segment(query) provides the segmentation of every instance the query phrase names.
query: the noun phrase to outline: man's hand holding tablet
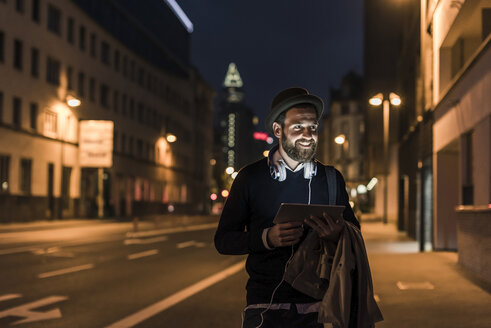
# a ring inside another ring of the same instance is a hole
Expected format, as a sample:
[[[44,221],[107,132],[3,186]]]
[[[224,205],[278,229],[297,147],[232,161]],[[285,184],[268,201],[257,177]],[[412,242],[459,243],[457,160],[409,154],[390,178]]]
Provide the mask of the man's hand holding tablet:
[[[304,222],[317,232],[320,238],[332,241],[337,241],[344,225],[343,213],[345,206],[331,205],[317,205],[295,204],[289,204],[283,203],[273,221],[276,225],[272,229],[278,230],[278,235],[284,237],[279,239],[287,242],[289,244],[283,246],[291,245],[297,243],[301,237],[304,230],[300,227]],[[268,242],[271,240],[268,232]]]

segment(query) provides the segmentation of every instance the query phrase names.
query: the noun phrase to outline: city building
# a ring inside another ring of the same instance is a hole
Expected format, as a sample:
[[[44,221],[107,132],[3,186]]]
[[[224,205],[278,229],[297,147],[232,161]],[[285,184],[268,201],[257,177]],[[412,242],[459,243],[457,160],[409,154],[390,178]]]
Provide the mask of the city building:
[[[475,221],[480,208],[489,209],[491,202],[491,46],[491,2],[483,0],[468,1],[434,0],[422,0],[420,4],[421,12],[421,79],[417,82],[421,87],[422,121],[426,121],[427,111],[431,112],[433,123],[432,134],[433,202],[433,244],[435,249],[457,249],[457,236],[459,211],[455,209],[461,205],[468,206],[470,218]],[[483,234],[489,226],[489,213],[485,221],[478,219],[474,223],[475,227],[465,232],[467,236]],[[479,258],[485,263],[489,263],[489,249],[483,252],[484,240],[475,244],[472,260]],[[488,264],[487,272],[488,278],[490,270]]]
[[[211,175],[210,161],[213,143],[212,124],[214,92],[189,62],[189,48],[191,25],[165,1],[148,0],[144,7],[133,1],[91,0],[19,0],[0,2],[0,181],[0,220],[28,220],[52,218],[109,216],[122,217],[178,211],[207,211],[209,204],[208,193]],[[83,128],[88,121],[109,121],[111,135],[100,141],[109,147],[110,164],[105,167],[86,165],[81,148],[82,142],[90,139]]]
[[[407,232],[409,236],[419,241],[421,251],[433,249],[433,205],[432,201],[433,197],[432,135],[433,117],[431,109],[423,107],[422,96],[420,43],[421,45],[420,10],[420,2],[406,2],[401,5],[401,38],[403,45],[400,52],[396,68],[398,90],[403,98],[400,112],[399,128],[398,169],[399,195],[398,228]]]
[[[370,207],[368,200],[366,186],[369,181],[366,174],[367,168],[365,122],[365,118],[363,92],[363,82],[361,77],[352,71],[342,78],[340,89],[331,89],[328,114],[322,119],[319,143],[318,157],[322,162],[334,166],[341,171],[345,179],[349,194],[354,201],[360,206],[362,210],[369,211]]]

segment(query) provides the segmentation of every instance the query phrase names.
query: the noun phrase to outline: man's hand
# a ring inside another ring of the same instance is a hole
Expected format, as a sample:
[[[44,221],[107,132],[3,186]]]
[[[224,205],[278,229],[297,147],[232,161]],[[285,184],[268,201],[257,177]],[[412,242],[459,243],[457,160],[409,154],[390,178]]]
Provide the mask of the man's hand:
[[[267,237],[268,244],[273,247],[281,247],[293,245],[299,242],[303,234],[303,230],[302,223],[298,222],[290,222],[288,223],[276,224],[268,230]]]
[[[324,212],[323,214],[323,218],[312,216],[309,218],[305,219],[305,223],[314,229],[318,234],[320,238],[331,241],[337,241],[342,230],[343,229],[344,221],[342,213],[339,218],[334,219]]]

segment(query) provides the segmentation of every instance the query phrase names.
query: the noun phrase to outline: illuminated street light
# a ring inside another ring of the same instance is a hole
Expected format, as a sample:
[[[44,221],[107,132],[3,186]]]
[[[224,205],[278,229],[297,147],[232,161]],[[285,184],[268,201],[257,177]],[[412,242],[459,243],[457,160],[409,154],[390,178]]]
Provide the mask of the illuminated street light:
[[[210,165],[215,166],[216,164],[216,159],[210,159]]]
[[[233,172],[231,176],[233,180],[234,179],[235,179],[238,173],[239,172]]]
[[[68,106],[72,107],[77,107],[81,105],[81,100],[70,95],[68,95],[66,99]]]
[[[382,93],[378,93],[378,94],[369,99],[369,104],[373,106],[377,106],[381,105],[383,101],[383,97]]]
[[[166,136],[166,140],[170,143],[172,143],[176,142],[177,138],[174,134],[168,133]]]
[[[396,107],[400,106],[402,102],[400,96],[390,91],[389,95],[389,99],[384,99],[383,93],[379,93],[373,97],[369,99],[369,103],[374,106],[378,106],[383,103],[383,125],[384,147],[384,162],[385,168],[384,173],[385,177],[384,186],[384,204],[383,223],[387,223],[388,221],[387,215],[388,211],[388,163],[389,159],[388,155],[389,151],[389,116],[390,104]]]
[[[217,198],[218,197],[216,193],[212,193],[210,196],[210,199],[213,201],[215,201]]]
[[[225,171],[226,173],[230,175],[230,174],[234,173],[235,169],[232,167],[227,167]]]
[[[334,140],[335,142],[336,143],[340,145],[344,143],[345,141],[345,135],[343,134],[338,135]]]
[[[393,106],[397,106],[401,105],[401,101],[400,97],[396,94],[392,92],[389,95],[390,102]]]
[[[263,153],[264,158],[265,157],[268,157],[269,155],[269,150],[265,150]]]
[[[227,198],[229,195],[229,191],[225,189],[223,190],[222,190],[221,194],[223,198]]]

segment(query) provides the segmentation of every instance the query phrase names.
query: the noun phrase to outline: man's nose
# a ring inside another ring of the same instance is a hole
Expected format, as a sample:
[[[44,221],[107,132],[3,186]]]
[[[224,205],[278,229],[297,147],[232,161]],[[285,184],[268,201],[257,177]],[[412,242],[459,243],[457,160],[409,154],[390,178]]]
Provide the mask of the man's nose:
[[[307,127],[308,128],[304,128],[302,132],[302,137],[307,139],[311,139],[313,135],[313,131],[309,128]]]

